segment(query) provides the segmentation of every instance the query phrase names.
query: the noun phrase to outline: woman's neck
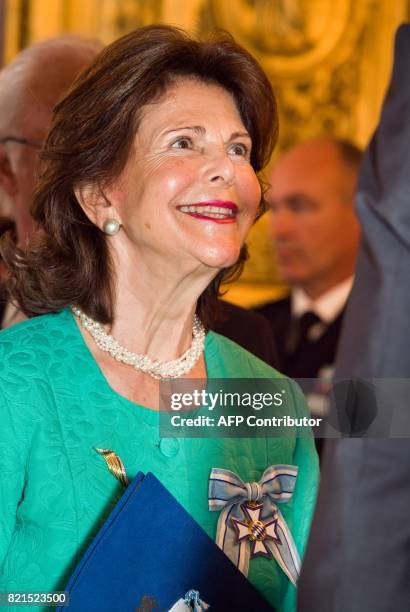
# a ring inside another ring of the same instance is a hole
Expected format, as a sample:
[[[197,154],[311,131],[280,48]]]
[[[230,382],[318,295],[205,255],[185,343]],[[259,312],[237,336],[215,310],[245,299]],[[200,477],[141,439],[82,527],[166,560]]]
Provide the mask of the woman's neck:
[[[115,318],[110,332],[115,339],[132,351],[163,361],[171,360],[180,356],[188,349],[192,341],[192,325],[198,298],[215,275],[215,270],[203,270],[177,275],[174,270],[165,273],[162,268],[159,274],[151,268],[148,272],[140,265],[136,273],[119,269],[117,276],[117,288],[114,312]]]

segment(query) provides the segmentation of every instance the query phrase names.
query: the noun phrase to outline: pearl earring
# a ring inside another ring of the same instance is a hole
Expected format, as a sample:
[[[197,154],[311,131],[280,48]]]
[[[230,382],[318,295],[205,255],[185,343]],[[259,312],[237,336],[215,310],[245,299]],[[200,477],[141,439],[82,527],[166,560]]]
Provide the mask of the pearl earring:
[[[103,232],[108,235],[111,236],[115,236],[119,231],[121,226],[117,219],[113,219],[115,218],[110,218],[105,221],[103,225]]]

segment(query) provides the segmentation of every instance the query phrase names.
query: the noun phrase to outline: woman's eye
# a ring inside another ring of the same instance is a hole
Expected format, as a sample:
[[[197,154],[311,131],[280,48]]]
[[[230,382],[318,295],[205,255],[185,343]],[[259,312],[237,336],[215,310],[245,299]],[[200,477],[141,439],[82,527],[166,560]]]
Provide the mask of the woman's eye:
[[[230,148],[231,154],[232,152],[235,156],[239,156],[247,158],[249,157],[249,149],[245,144],[239,143],[234,143]]]
[[[176,140],[171,144],[172,148],[181,149],[187,149],[192,148],[192,142],[190,138],[186,137],[181,137]]]

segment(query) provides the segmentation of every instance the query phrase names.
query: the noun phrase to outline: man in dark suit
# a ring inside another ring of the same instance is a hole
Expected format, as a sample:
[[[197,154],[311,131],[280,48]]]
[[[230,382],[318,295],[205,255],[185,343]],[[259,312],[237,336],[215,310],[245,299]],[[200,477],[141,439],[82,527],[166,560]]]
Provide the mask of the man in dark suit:
[[[281,371],[294,378],[313,378],[324,375],[328,379],[331,375],[346,302],[351,289],[359,239],[359,226],[353,204],[361,153],[357,148],[347,142],[324,139],[298,145],[285,154],[274,167],[269,179],[271,185],[266,197],[271,209],[271,231],[277,255],[277,261],[280,274],[291,287],[291,294],[284,299],[264,305],[256,310],[269,319],[277,342]]]
[[[372,378],[385,383],[390,379],[397,379],[384,407],[379,400],[379,411],[384,413],[393,403],[395,422],[408,423],[400,432],[402,439],[389,439],[389,429],[384,430],[384,438],[326,440],[322,480],[316,512],[299,585],[299,612],[387,612],[410,610],[410,441],[409,437],[410,319],[410,149],[410,25],[403,25],[397,33],[392,81],[384,105],[379,126],[366,154],[359,182],[357,209],[362,225],[363,241],[359,254],[354,286],[347,311],[336,367],[336,379]],[[359,417],[364,407],[359,396],[357,401],[355,418]]]

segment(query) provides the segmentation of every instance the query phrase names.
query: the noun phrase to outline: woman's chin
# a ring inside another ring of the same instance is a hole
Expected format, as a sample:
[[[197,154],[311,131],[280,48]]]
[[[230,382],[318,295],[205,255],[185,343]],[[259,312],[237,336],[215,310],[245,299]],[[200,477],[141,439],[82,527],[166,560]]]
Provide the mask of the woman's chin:
[[[227,268],[235,264],[239,257],[241,249],[240,245],[233,245],[223,248],[219,245],[218,247],[211,247],[201,254],[201,261],[208,266],[219,270],[222,269]]]

